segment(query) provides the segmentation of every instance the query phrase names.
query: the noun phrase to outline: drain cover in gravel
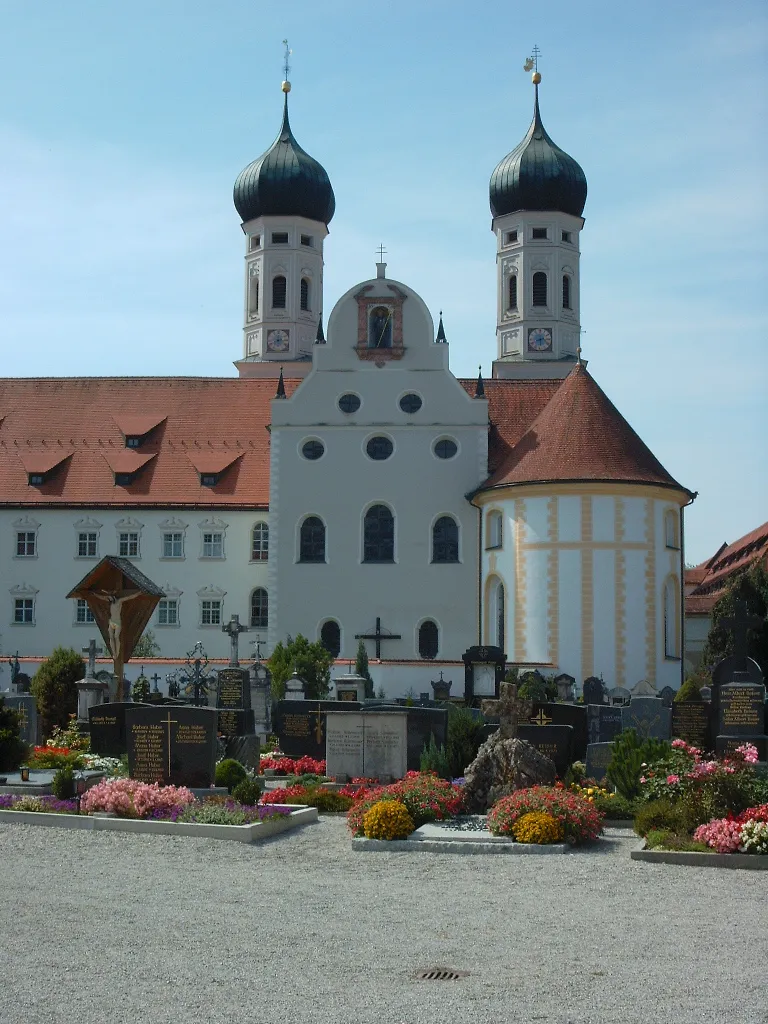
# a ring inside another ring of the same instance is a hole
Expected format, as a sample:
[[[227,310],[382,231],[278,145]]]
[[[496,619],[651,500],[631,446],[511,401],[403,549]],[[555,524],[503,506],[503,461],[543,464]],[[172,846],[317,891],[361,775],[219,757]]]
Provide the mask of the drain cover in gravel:
[[[431,968],[417,972],[416,977],[417,980],[439,981],[450,980],[457,980],[468,976],[469,972],[465,971],[458,971],[453,969],[441,968]]]

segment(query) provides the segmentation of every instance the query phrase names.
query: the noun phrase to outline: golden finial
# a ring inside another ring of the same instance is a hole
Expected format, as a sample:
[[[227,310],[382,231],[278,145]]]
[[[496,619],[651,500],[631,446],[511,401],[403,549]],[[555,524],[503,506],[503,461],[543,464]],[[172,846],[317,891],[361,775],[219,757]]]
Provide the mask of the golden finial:
[[[284,79],[281,86],[282,91],[287,94],[291,91],[291,84],[288,78],[290,71],[289,59],[293,51],[288,47],[288,40],[284,38],[283,43],[285,49],[284,56]]]
[[[538,85],[541,80],[541,75],[538,70],[538,58],[541,54],[541,52],[537,45],[534,45],[531,56],[527,58],[523,66],[523,70],[527,72],[532,70],[532,80],[533,84]]]

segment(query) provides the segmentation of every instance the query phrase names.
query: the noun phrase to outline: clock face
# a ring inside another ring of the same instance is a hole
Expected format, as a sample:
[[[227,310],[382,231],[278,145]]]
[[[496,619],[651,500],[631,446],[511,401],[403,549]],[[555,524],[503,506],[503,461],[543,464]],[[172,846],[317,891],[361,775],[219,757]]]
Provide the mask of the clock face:
[[[552,350],[552,335],[550,330],[545,328],[530,328],[528,336],[528,347],[529,351],[540,352]]]
[[[267,338],[267,350],[277,352],[284,352],[288,350],[289,346],[289,331],[282,329],[276,329],[268,331]]]

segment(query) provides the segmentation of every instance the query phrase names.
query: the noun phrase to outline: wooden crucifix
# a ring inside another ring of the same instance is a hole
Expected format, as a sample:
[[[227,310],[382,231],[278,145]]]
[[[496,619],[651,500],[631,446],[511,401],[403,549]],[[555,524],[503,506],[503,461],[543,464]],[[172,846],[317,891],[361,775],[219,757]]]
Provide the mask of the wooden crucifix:
[[[518,725],[522,722],[526,722],[531,718],[533,710],[533,702],[517,698],[517,685],[509,683],[502,683],[500,687],[500,698],[496,700],[483,700],[481,704],[481,710],[484,716],[491,717],[499,716],[500,722],[499,735],[504,739],[516,738]]]
[[[756,630],[762,628],[763,620],[758,614],[748,614],[745,600],[736,600],[734,614],[720,619],[720,625],[731,633],[733,640],[733,655],[740,664],[740,667],[745,668],[748,656],[747,634],[749,630]]]
[[[230,638],[231,647],[229,667],[239,667],[239,653],[238,649],[239,643],[239,633],[249,631],[250,628],[240,623],[238,615],[233,614],[229,623],[221,627],[222,631],[228,634]]]
[[[380,617],[376,617],[375,631],[365,634],[355,634],[355,639],[374,640],[376,644],[376,659],[381,661],[381,642],[384,640],[391,640],[402,639],[401,635],[392,633],[388,631],[382,631]]]

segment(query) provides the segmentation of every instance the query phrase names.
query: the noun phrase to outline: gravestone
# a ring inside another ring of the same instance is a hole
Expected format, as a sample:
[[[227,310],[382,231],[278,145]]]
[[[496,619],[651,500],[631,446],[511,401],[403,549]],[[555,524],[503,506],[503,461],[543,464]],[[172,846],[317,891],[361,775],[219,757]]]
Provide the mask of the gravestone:
[[[102,756],[120,758],[127,752],[126,725],[126,708],[133,706],[126,702],[121,701],[93,706],[88,711],[89,718],[90,748],[91,752]]]
[[[539,726],[552,725],[567,725],[573,728],[571,755],[573,760],[581,760],[585,757],[588,740],[588,715],[587,708],[582,704],[561,703],[549,702],[545,703],[535,702],[533,706],[533,712],[528,724],[535,724]]]
[[[405,775],[407,768],[407,711],[389,708],[384,710],[348,712],[340,711],[328,711],[326,717],[327,739],[326,754],[327,766],[326,770],[329,777],[337,776],[399,779]]]
[[[354,702],[358,703],[365,700],[365,694],[366,682],[365,678],[354,673],[348,673],[336,677],[333,681],[335,688],[336,701]]]
[[[613,706],[624,706],[629,702],[632,696],[629,690],[624,687],[615,687],[608,692],[608,703]]]
[[[734,672],[734,681],[719,686],[718,727],[718,734],[716,738],[716,753],[728,756],[738,747],[746,743],[752,744],[758,748],[758,756],[761,761],[766,760],[768,748],[768,738],[765,734],[765,686],[750,682],[747,672]]]
[[[251,681],[250,687],[251,699],[251,706],[254,716],[254,726],[257,733],[266,734],[272,732],[271,711],[272,704],[271,693],[271,681],[258,678]]]
[[[216,725],[217,717],[215,709],[203,707],[175,706],[155,707],[151,705],[133,704],[127,707],[125,717],[130,777],[144,782],[204,788],[210,787],[214,783],[217,747]]]
[[[671,686],[666,686],[660,691],[659,695],[666,707],[672,707],[673,705],[676,692]]]
[[[575,678],[567,673],[561,673],[555,677],[554,681],[557,687],[557,695],[559,700],[565,702],[573,701],[574,695]]]
[[[681,739],[703,751],[709,751],[711,747],[712,725],[712,708],[710,702],[698,701],[677,701],[672,704],[672,737]]]
[[[31,679],[29,675],[21,671],[17,673],[15,680],[16,694],[24,694],[30,692],[31,683]]]
[[[0,695],[4,700],[5,706],[11,708],[19,714],[19,736],[24,743],[30,746],[36,745],[38,741],[38,717],[35,697],[30,693],[17,692],[16,694],[4,693]]]
[[[574,730],[572,726],[566,725],[544,725],[520,724],[517,728],[517,737],[532,745],[537,751],[550,759],[554,764],[558,774],[562,777],[574,760],[573,753],[573,746]]]
[[[583,703],[586,705],[600,705],[607,703],[606,688],[602,679],[592,676],[584,680],[583,689]]]
[[[587,705],[587,714],[588,744],[610,743],[622,730],[622,711],[621,707],[606,705]]]
[[[655,684],[646,679],[640,679],[632,689],[631,693],[633,697],[638,696],[657,696],[659,695]]]
[[[407,770],[412,771],[419,771],[422,752],[425,746],[429,746],[432,736],[438,745],[445,746],[447,742],[448,712],[445,708],[420,707],[415,706],[406,708],[407,720]]]
[[[238,736],[251,735],[255,732],[254,713],[250,706],[251,700],[250,674],[247,669],[236,667],[229,667],[219,670],[217,684],[218,731],[227,736]]]
[[[607,769],[612,757],[612,752],[613,744],[610,742],[600,742],[596,743],[590,743],[587,748],[586,761],[586,777],[600,783],[604,782]]]
[[[280,749],[285,754],[293,757],[310,756],[319,760],[325,758],[326,744],[326,716],[328,711],[345,712],[359,711],[363,705],[351,702],[345,702],[343,707],[337,701],[301,701],[285,700],[277,702],[274,726]]]
[[[663,740],[669,740],[671,735],[671,709],[664,706],[660,698],[649,696],[633,697],[628,705],[621,708],[623,729],[634,728],[641,740],[651,738]]]

